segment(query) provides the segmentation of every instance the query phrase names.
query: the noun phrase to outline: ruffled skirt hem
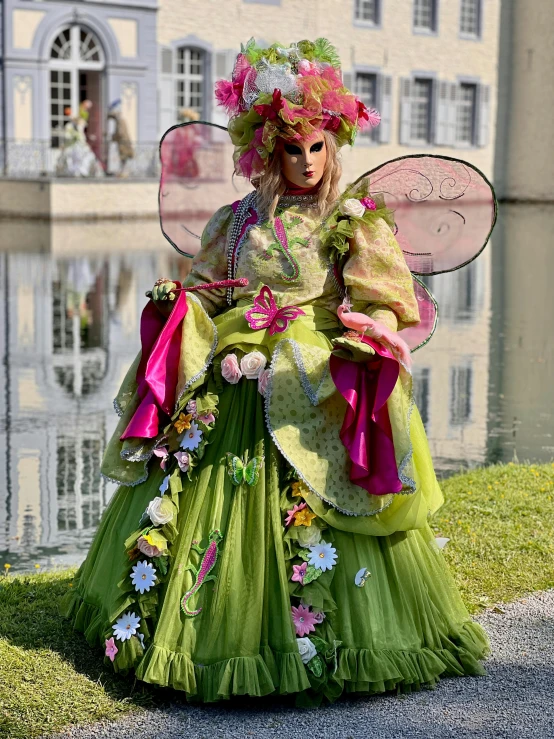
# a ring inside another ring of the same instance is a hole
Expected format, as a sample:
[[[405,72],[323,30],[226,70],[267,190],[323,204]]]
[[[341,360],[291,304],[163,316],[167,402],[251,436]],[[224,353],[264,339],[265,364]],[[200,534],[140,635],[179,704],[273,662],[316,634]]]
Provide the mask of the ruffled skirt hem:
[[[281,652],[262,645],[258,655],[231,657],[208,665],[196,664],[186,655],[152,643],[146,651],[130,655],[130,662],[121,666],[123,672],[134,669],[136,677],[147,683],[183,691],[189,701],[208,703],[229,699],[233,696],[245,696],[260,697],[272,695],[305,694],[299,702],[304,705],[311,704],[306,692],[311,692],[307,671],[298,652]],[[489,652],[487,637],[479,625],[471,621],[463,623],[458,633],[444,640],[442,649],[424,647],[418,650],[377,650],[342,647],[338,650],[337,668],[332,677],[333,689],[325,691],[328,698],[335,699],[343,693],[372,695],[389,692],[406,693],[432,687],[443,677],[478,676],[486,674],[480,662]],[[84,601],[77,592],[71,591],[62,603],[62,614],[71,620],[74,629],[83,633],[90,645],[102,645],[111,627],[97,607]]]

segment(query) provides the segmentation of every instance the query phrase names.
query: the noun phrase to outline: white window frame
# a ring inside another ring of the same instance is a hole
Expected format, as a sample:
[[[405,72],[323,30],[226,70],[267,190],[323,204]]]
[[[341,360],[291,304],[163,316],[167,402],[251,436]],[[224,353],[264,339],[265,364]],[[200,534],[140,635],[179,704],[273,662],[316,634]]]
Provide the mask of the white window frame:
[[[377,71],[373,69],[357,68],[353,72],[353,89],[356,96],[360,98],[368,108],[380,109],[381,83],[381,74]],[[364,98],[359,89],[359,81],[364,77],[372,77],[374,80],[375,99],[370,103]],[[357,143],[365,145],[376,145],[379,141],[379,126],[366,132],[359,132],[356,138]]]
[[[409,137],[411,145],[418,146],[429,146],[433,145],[434,137],[434,124],[435,94],[435,81],[433,77],[424,75],[414,75],[411,80],[411,90],[410,103],[411,107],[410,120],[410,133]],[[414,137],[413,133],[414,129],[414,106],[416,102],[414,95],[414,91],[415,85],[420,82],[424,82],[429,90],[427,129],[427,134],[425,138]]]
[[[49,51],[49,55],[57,39],[64,31],[69,30],[69,39],[70,53],[67,59],[54,58],[50,56],[48,66],[49,72],[55,71],[60,72],[70,72],[70,82],[71,96],[67,107],[71,108],[73,115],[77,114],[80,105],[79,94],[79,73],[87,71],[103,71],[106,64],[105,54],[100,40],[96,34],[84,25],[75,24],[71,26],[62,26],[53,39]],[[85,31],[95,42],[98,50],[100,59],[96,61],[91,61],[81,57],[81,31]],[[51,111],[52,100],[51,95],[51,73],[48,77],[49,118],[50,124],[50,140],[54,136],[51,124],[53,119]],[[63,138],[63,126],[55,136]],[[64,116],[66,123],[70,117]]]
[[[175,48],[174,53],[174,63],[173,80],[175,100],[175,110],[177,114],[180,108],[192,108],[198,111],[201,118],[203,118],[207,107],[207,93],[210,86],[210,80],[207,79],[207,70],[206,49],[192,45],[184,44]],[[188,61],[182,62],[191,65],[190,53],[198,53],[201,70],[199,74],[188,71],[180,72],[179,67],[181,61],[180,56],[183,52],[186,58],[188,52]],[[194,96],[190,89],[190,85],[195,82],[200,82],[200,106],[193,105],[190,101]],[[182,93],[179,90],[180,83],[184,84],[184,89]],[[184,99],[182,103],[178,101],[181,93]]]
[[[462,79],[458,81],[457,89],[456,110],[456,119],[454,137],[454,145],[459,148],[474,148],[477,146],[478,132],[478,116],[479,94],[479,85],[476,81]],[[473,98],[472,109],[471,134],[469,140],[461,139],[459,135],[460,128],[460,118],[463,107],[467,104],[463,97],[463,89],[472,87]]]
[[[416,15],[418,2],[428,0],[413,0],[412,15],[412,23],[413,33],[417,34],[432,35],[438,35],[439,19],[439,0],[429,0],[431,3],[431,26],[422,26],[416,24]]]
[[[462,30],[462,22],[463,8],[465,0],[460,0],[458,29],[460,38],[468,40],[480,41],[482,39],[483,19],[483,0],[474,0],[477,4],[477,31],[474,33]]]
[[[370,28],[381,28],[382,0],[353,0],[353,22],[355,26]],[[369,1],[374,3],[374,19],[366,19],[358,16],[359,5]]]
[[[471,361],[450,366],[449,389],[449,427],[456,428],[462,427],[471,423],[473,414],[473,391],[475,378]],[[460,406],[460,401],[464,401],[456,392],[460,385],[460,377],[462,373],[466,376],[466,394],[465,403],[466,407],[462,413],[458,413]]]

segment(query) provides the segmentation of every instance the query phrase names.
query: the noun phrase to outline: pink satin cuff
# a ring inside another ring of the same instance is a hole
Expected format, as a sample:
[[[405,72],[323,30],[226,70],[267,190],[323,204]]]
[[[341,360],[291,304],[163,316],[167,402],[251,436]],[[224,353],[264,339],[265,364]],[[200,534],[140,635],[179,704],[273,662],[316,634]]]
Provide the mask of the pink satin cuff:
[[[185,292],[180,292],[169,317],[163,316],[151,299],[144,309],[141,318],[141,334],[142,356],[137,373],[138,392],[141,402],[120,439],[124,440],[132,437],[153,438],[158,435],[161,421],[172,414],[175,402],[175,390],[177,385],[182,333],[182,323],[187,311],[187,300]]]
[[[351,462],[350,478],[353,483],[363,488],[371,495],[381,495],[400,492],[403,487],[398,475],[391,427],[386,403],[394,388],[399,375],[399,364],[389,349],[366,336],[361,340],[375,349],[377,357],[370,362],[364,363],[350,361],[332,354],[330,360],[330,370],[335,385],[348,404],[340,434],[341,440],[348,452]]]

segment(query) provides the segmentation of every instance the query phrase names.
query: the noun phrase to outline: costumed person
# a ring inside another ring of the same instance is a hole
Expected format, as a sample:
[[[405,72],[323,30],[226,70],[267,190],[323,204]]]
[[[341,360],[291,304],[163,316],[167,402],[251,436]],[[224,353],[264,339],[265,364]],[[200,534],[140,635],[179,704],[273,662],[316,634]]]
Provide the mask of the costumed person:
[[[133,159],[135,155],[134,150],[126,122],[122,117],[121,108],[121,100],[118,99],[111,104],[108,111],[108,119],[114,120],[115,124],[115,130],[110,139],[117,144],[120,165],[117,177],[128,177],[127,166],[129,160]]]
[[[82,177],[102,177],[106,173],[87,140],[86,133],[92,101],[86,100],[80,104],[78,116],[73,116],[70,108],[66,108],[64,112],[70,119],[64,126],[64,144],[56,166],[56,172],[58,176]]]
[[[408,268],[403,250],[415,257],[420,217],[409,231],[403,201],[420,208],[428,183],[443,211],[425,209],[433,221],[451,218],[450,198],[483,186],[489,194],[488,228],[480,244],[477,226],[469,232],[451,227],[445,249],[427,240],[426,254],[435,250],[435,271],[445,271],[453,242],[481,249],[495,218],[490,186],[470,165],[430,157],[418,163],[419,187],[412,182],[415,158],[391,162],[340,193],[338,148],[353,141],[357,130],[380,119],[343,86],[337,52],[326,39],[261,49],[252,39],[237,57],[232,81],[218,82],[215,94],[229,112],[236,172],[252,180],[256,189],[240,201],[219,208],[203,231],[200,250],[184,284],[158,279],[142,317],[142,349],[114,401],[121,420],[103,459],[102,473],[120,485],[103,516],[89,553],[64,604],[64,612],[92,644],[101,646],[115,671],[131,671],[142,681],[183,690],[193,701],[216,701],[238,695],[296,694],[299,705],[311,705],[349,693],[404,692],[435,684],[442,676],[480,675],[488,646],[484,630],[469,617],[428,522],[442,502],[421,420],[413,401],[409,345],[420,322],[419,304],[434,318],[434,303]],[[397,214],[386,207],[384,193],[398,194]],[[473,224],[462,199],[454,210]],[[161,147],[176,145],[171,128]],[[452,174],[459,164],[466,183]],[[432,231],[441,240],[447,228]]]
[[[162,152],[162,166],[165,177],[179,177],[184,181],[197,179],[199,172],[199,166],[195,155],[202,142],[202,137],[199,132],[194,126],[181,126],[174,128],[175,144],[171,149],[171,155],[164,157]],[[194,122],[199,120],[198,112],[190,108],[182,108],[178,114],[178,119],[181,124]]]

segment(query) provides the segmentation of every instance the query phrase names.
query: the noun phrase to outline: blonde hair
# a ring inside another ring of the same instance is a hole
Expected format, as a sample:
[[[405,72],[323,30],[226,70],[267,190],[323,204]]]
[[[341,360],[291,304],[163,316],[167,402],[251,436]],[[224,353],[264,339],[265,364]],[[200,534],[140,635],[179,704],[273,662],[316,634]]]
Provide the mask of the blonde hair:
[[[257,203],[259,212],[268,218],[270,222],[274,222],[275,212],[280,197],[285,193],[286,183],[282,173],[281,158],[282,146],[278,145],[270,156],[265,171],[252,182],[257,190]],[[317,214],[322,217],[326,216],[340,195],[339,182],[342,171],[335,137],[327,131],[322,131],[325,140],[327,156],[322,179],[318,192]]]

